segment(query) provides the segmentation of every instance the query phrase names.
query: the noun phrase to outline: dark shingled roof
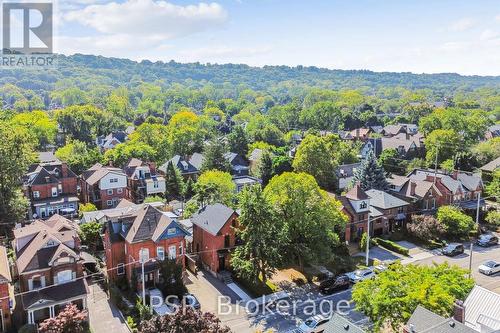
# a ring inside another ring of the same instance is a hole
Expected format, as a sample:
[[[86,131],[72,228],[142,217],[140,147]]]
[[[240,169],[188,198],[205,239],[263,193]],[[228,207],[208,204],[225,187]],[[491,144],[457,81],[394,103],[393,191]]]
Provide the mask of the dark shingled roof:
[[[407,323],[407,327],[412,327],[414,333],[477,333],[476,331],[455,320],[452,318],[445,318],[430,311],[423,307],[419,305],[414,312]]]
[[[55,303],[85,295],[89,292],[87,286],[85,279],[79,279],[74,281],[62,284],[55,285],[45,288],[27,293],[21,296],[22,302],[24,309],[27,309],[31,306],[40,301],[44,300]]]
[[[324,333],[365,333],[366,331],[354,324],[344,317],[339,314],[335,312],[329,322],[325,326]]]
[[[206,206],[193,215],[191,219],[194,224],[213,235],[217,235],[222,228],[227,222],[235,212],[233,209],[219,203],[214,204]]]

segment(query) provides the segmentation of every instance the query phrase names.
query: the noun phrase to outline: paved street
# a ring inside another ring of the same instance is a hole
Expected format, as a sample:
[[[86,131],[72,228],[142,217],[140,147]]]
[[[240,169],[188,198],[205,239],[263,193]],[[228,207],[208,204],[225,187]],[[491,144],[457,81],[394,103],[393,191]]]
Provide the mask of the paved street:
[[[473,277],[478,285],[493,291],[500,293],[500,273],[493,276],[487,276],[478,272],[478,267],[487,260],[494,260],[500,263],[500,246],[498,245],[494,247],[485,248],[474,245],[472,259],[472,269]],[[464,254],[454,257],[449,257],[442,255],[436,255],[432,257],[416,261],[415,264],[426,264],[430,265],[434,263],[442,263],[447,261],[451,264],[459,266],[468,270],[470,259],[470,250],[467,246]]]
[[[89,285],[90,292],[87,303],[88,307],[91,328],[93,333],[105,333],[109,332],[118,333],[131,333],[121,318],[118,310],[113,303],[108,300],[107,295],[97,283]]]

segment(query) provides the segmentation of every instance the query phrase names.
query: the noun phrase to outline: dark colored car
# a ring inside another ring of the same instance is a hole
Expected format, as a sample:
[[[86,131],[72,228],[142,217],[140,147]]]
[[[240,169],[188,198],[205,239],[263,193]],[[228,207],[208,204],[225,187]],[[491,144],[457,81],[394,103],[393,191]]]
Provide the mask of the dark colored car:
[[[443,254],[449,256],[454,256],[465,253],[464,252],[464,246],[461,244],[457,243],[454,243],[447,245],[442,251]]]
[[[337,291],[344,290],[348,289],[350,285],[350,281],[348,276],[346,275],[339,275],[339,276],[323,281],[320,284],[319,289],[322,294],[329,294],[333,293]]]
[[[487,247],[496,245],[499,243],[499,239],[495,235],[489,234],[482,234],[478,239],[476,243],[480,246]]]

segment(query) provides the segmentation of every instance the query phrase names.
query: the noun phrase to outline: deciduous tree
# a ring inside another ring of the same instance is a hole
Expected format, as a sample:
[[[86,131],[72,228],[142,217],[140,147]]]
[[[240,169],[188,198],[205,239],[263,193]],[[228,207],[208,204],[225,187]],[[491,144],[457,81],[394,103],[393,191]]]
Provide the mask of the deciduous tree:
[[[231,174],[217,170],[210,170],[201,174],[195,186],[196,197],[200,205],[205,205],[217,203],[221,203],[232,207],[236,186],[232,180]]]
[[[160,316],[156,316],[151,319],[141,322],[139,329],[139,333],[193,333],[197,332],[212,333],[229,333],[232,331],[227,327],[222,325],[219,319],[212,313],[203,313],[189,307],[185,309],[181,309],[172,315]]]

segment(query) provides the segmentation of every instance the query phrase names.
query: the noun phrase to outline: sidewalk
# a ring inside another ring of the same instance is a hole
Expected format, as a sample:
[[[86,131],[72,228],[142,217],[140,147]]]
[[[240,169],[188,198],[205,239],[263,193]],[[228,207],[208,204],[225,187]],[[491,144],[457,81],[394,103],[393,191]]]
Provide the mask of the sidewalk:
[[[98,284],[89,285],[90,292],[88,296],[87,304],[89,313],[90,325],[93,333],[130,333],[129,329],[123,321],[117,308],[108,300],[107,295]]]

